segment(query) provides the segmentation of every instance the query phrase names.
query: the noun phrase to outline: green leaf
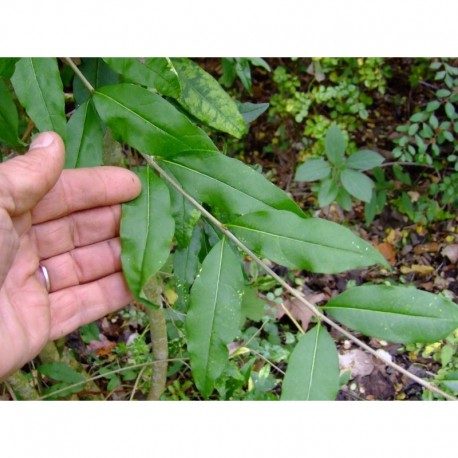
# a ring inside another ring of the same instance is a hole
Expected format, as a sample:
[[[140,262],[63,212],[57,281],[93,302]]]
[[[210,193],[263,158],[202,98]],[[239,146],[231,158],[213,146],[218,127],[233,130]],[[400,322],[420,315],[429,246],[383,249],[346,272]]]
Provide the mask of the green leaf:
[[[171,199],[171,205],[172,215],[175,221],[175,238],[179,247],[183,248],[188,246],[192,236],[194,228],[200,217],[200,212],[180,193],[176,189],[170,185],[168,185]]]
[[[241,310],[243,316],[253,321],[261,321],[265,313],[265,309],[266,303],[258,296],[256,288],[248,286],[245,286],[244,292],[242,300]]]
[[[349,211],[352,209],[352,202],[350,194],[342,187],[341,186],[335,199],[335,200],[344,210]]]
[[[351,169],[345,169],[341,174],[341,180],[344,187],[350,194],[359,199],[365,202],[369,202],[371,200],[374,183],[371,179],[362,173]]]
[[[69,383],[77,383],[85,380],[85,377],[81,374],[77,372],[68,365],[63,363],[57,362],[43,364],[38,367],[39,372],[44,375],[54,380]]]
[[[340,128],[336,125],[333,125],[328,128],[327,133],[325,138],[326,154],[332,164],[337,165],[341,165],[344,160],[344,154],[347,146],[347,142]]]
[[[17,96],[21,104],[26,109],[27,113],[40,131],[54,131],[58,133],[65,142],[66,136],[66,125],[65,106],[63,88],[56,59],[54,58],[23,58],[17,62],[15,71],[11,80]]]
[[[448,118],[452,120],[455,119],[456,115],[455,108],[453,104],[449,102],[448,101],[445,105],[445,111]]]
[[[439,101],[436,100],[429,102],[426,107],[426,112],[423,113],[426,115],[424,118],[422,117],[421,121],[426,121],[428,118],[430,113],[436,110],[440,107],[441,103]]]
[[[237,138],[241,138],[247,131],[247,126],[235,103],[214,78],[202,69],[199,65],[188,59],[172,59],[172,62],[178,74],[182,87],[182,94],[178,101],[188,112],[209,126],[221,131],[229,133]]]
[[[215,146],[205,132],[189,121],[187,117],[160,96],[148,90],[132,84],[119,84],[98,89],[93,96],[96,108],[103,121],[109,126],[117,137],[142,152],[146,154],[168,157],[182,153],[206,151],[216,151]]]
[[[0,58],[0,77],[4,77],[6,79],[10,79],[13,74],[15,69],[15,65],[19,58]]]
[[[299,342],[295,347],[290,357],[282,388],[281,400],[335,400],[339,389],[339,366],[337,349],[333,340],[324,327],[320,325],[316,325],[315,327],[299,338]]]
[[[70,119],[67,126],[67,144],[65,162],[65,168],[89,167],[103,165],[103,147],[104,133],[101,121],[94,108],[92,101],[88,100],[81,105],[75,112]]]
[[[251,71],[249,63],[245,58],[236,58],[236,62],[235,67],[236,73],[242,83],[243,86],[251,95],[252,91],[252,86]]]
[[[189,301],[189,289],[193,283],[198,272],[199,264],[199,254],[201,247],[201,230],[199,226],[195,226],[194,231],[188,245],[186,247],[177,249],[174,254],[174,276],[177,282],[177,292],[183,304],[187,305]]]
[[[368,285],[350,289],[330,300],[324,308],[328,314],[346,326],[363,334],[383,339],[392,342],[406,343],[435,342],[444,338],[458,327],[458,306],[444,296],[432,294],[412,287],[376,285]]]
[[[328,177],[331,172],[331,168],[328,162],[323,159],[309,159],[298,167],[296,172],[295,179],[297,181],[311,181],[320,180]]]
[[[436,91],[436,96],[439,98],[443,98],[448,97],[451,93],[451,91],[447,89],[440,89]]]
[[[416,134],[419,128],[419,124],[418,123],[414,123],[410,125],[408,131],[408,135],[412,136]]]
[[[335,223],[317,218],[311,218],[303,219],[289,212],[270,210],[244,215],[226,226],[252,250],[281,265],[294,269],[305,269],[313,272],[328,273],[336,273],[351,269],[360,268],[378,263],[388,265],[384,257],[367,242],[353,234],[349,229]]]
[[[119,83],[120,79],[119,75],[115,72],[100,58],[84,58],[82,63],[79,67],[79,69],[92,86],[96,89],[106,85],[113,85]],[[73,82],[74,97],[77,105],[81,105],[90,98],[90,94],[86,87],[84,86],[79,77],[75,75]]]
[[[422,122],[427,120],[429,116],[429,113],[425,112],[417,112],[409,118],[411,122],[417,123],[418,122]],[[429,111],[434,111],[435,107],[433,110],[426,110]],[[439,102],[438,105],[439,106],[440,106]]]
[[[18,137],[18,113],[11,92],[0,76],[0,141],[14,147],[22,144]]]
[[[202,152],[201,154],[177,156],[169,159],[160,160],[161,164],[177,179],[186,191],[199,201],[207,203],[221,212],[237,215],[273,207],[277,209],[291,211],[303,217],[303,213],[294,201],[283,191],[274,185],[262,175],[247,165],[235,159],[225,156],[218,152]]]
[[[252,65],[261,67],[268,71],[269,72],[271,71],[270,67],[266,61],[264,59],[260,58],[253,57],[251,58],[247,58],[247,59]]]
[[[369,150],[361,150],[352,154],[349,158],[346,163],[348,167],[362,171],[371,169],[378,166],[383,163],[385,159],[379,153]]]
[[[458,370],[453,372],[445,375],[443,379],[441,380],[437,380],[437,381],[456,393],[458,393]]]
[[[170,249],[174,231],[174,222],[171,212],[169,191],[164,182],[147,167],[139,169],[138,174],[142,184],[142,192],[137,198],[123,205],[120,233],[122,248],[122,253],[121,257],[124,275],[131,291],[138,300],[144,299],[148,300],[144,293],[144,289],[150,279],[156,274],[166,261],[170,253]]]
[[[432,128],[436,130],[439,125],[438,118],[433,114],[432,114],[429,119],[429,123]]]
[[[118,73],[122,74],[128,81],[156,89],[161,94],[175,98],[181,97],[181,86],[176,72],[169,58],[146,58],[142,60],[135,58],[104,58],[104,61],[114,70]]]
[[[246,124],[251,123],[264,113],[269,107],[269,103],[256,103],[247,102],[243,103],[237,103],[238,109],[244,120]]]
[[[421,132],[420,130],[420,135],[424,138],[428,139],[433,137],[434,136],[434,132],[433,131],[429,125],[425,123],[423,123],[422,128]]]
[[[318,198],[319,204],[321,208],[326,206],[335,200],[339,190],[339,188],[335,180],[331,178],[322,181],[318,193]]]
[[[92,341],[100,341],[100,331],[96,323],[94,322],[84,325],[79,328],[80,335],[84,343],[88,344]]]
[[[203,262],[201,270],[191,290],[190,305],[186,320],[186,328],[188,336],[188,350],[190,358],[192,372],[197,388],[207,398],[213,391],[216,379],[221,375],[228,359],[228,352],[227,345],[237,336],[241,319],[241,297],[243,292],[244,284],[240,261],[224,237],[210,252]]]

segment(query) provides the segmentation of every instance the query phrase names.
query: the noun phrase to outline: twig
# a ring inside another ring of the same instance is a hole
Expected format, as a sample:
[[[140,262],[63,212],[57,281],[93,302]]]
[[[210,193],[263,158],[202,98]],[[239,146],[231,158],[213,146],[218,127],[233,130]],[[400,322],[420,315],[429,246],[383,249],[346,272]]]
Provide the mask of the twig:
[[[137,377],[129,399],[131,401],[133,400],[136,392],[137,388],[142,376],[143,376],[143,372],[145,371],[146,367],[143,367],[140,371],[138,376]]]
[[[65,57],[62,59],[72,68],[75,73],[79,78],[85,87],[86,87],[90,94],[94,94],[95,90],[94,88],[74,63],[71,58]]]
[[[394,161],[396,162],[386,162],[379,165],[380,168],[392,166],[397,165],[410,166],[423,167],[423,168],[436,169],[433,165],[417,163],[413,162],[397,161],[399,162]]]
[[[23,135],[21,138],[21,140],[22,142],[26,142],[32,131],[35,126],[35,123],[31,120],[29,120],[29,122]]]
[[[457,400],[456,398],[446,393],[434,385],[418,377],[390,360],[386,359],[365,343],[347,331],[325,315],[313,304],[306,299],[301,292],[293,288],[287,283],[268,266],[250,249],[233,234],[216,218],[210,213],[178,184],[173,178],[169,176],[165,170],[161,168],[151,156],[140,153],[151,167],[152,167],[168,182],[191,203],[227,237],[246,253],[262,268],[291,294],[312,311],[312,312],[319,320],[324,322],[375,357],[394,369],[431,391],[433,391],[449,400]],[[288,310],[288,317],[290,315]]]

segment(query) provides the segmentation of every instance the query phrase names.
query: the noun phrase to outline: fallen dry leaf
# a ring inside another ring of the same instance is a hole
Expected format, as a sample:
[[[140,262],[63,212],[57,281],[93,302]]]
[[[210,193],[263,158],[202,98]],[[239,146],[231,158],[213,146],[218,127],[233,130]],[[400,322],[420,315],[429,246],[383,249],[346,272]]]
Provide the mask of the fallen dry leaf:
[[[303,330],[306,331],[313,315],[309,308],[307,307],[301,302],[296,298],[290,299],[284,299],[283,304],[295,319],[300,323]],[[323,293],[318,294],[308,295],[307,294],[306,299],[313,304],[315,304],[326,299],[328,297]],[[275,304],[276,310],[276,318],[279,319],[285,315],[285,311],[281,304]]]
[[[339,365],[341,370],[351,370],[351,374],[352,378],[359,376],[366,376],[372,373],[374,368],[373,357],[370,355],[359,349],[355,349],[339,354]]]
[[[116,346],[116,343],[109,340],[102,334],[99,334],[100,341],[93,340],[87,345],[87,349],[94,352],[99,356],[105,356],[109,355]]]
[[[418,245],[415,246],[413,251],[415,252],[413,253],[420,255],[426,253],[435,253],[439,251],[440,247],[440,245],[436,242],[429,242],[431,243],[426,243]]]
[[[402,266],[401,265],[400,270],[402,274],[415,273],[421,275],[426,275],[430,274],[434,272],[434,268],[433,266],[429,266],[414,264],[410,267],[406,266]]]
[[[391,265],[394,265],[396,261],[396,253],[392,244],[388,242],[385,242],[377,244],[376,243],[375,247],[385,258]]]
[[[450,244],[452,245],[447,245],[442,251],[441,253],[443,256],[448,258],[451,262],[451,263],[456,264],[458,260],[458,244]]]

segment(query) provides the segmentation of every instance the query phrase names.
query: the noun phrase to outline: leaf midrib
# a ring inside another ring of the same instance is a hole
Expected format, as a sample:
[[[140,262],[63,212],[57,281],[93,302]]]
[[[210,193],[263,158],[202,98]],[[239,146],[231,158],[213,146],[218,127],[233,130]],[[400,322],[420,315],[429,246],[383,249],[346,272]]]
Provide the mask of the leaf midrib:
[[[32,70],[32,74],[37,86],[39,90],[39,94],[42,100],[43,104],[45,108],[45,112],[48,118],[51,125],[51,126],[55,127],[51,116],[49,110],[48,104],[47,104],[43,94],[42,89],[38,80],[33,60],[33,58],[30,58],[30,63]]]
[[[177,137],[168,132],[162,128],[158,126],[132,109],[121,103],[112,97],[106,94],[99,91],[95,91],[95,94],[106,98],[114,103],[118,105],[138,118],[159,131],[176,141],[180,144],[189,149],[189,145],[183,142]]]
[[[206,355],[205,366],[204,381],[204,385],[206,385],[207,377],[209,369],[209,364],[210,356],[212,345],[213,338],[215,334],[214,332],[216,312],[217,303],[217,299],[219,294],[221,274],[222,269],[223,255],[224,250],[225,238],[221,239],[221,253],[220,255],[218,269],[216,285],[213,303],[212,310],[212,317],[210,330],[211,330],[209,338],[208,351]]]
[[[357,311],[358,313],[363,312],[373,313],[388,314],[398,316],[405,316],[415,318],[432,319],[444,321],[449,321],[456,322],[458,319],[448,318],[444,318],[433,316],[421,315],[389,311],[375,310],[359,308],[354,307],[324,306],[321,310],[330,310]]]
[[[317,242],[306,241],[289,236],[285,236],[256,229],[251,228],[244,226],[239,225],[232,223],[227,225],[227,227],[234,227],[249,231],[256,232],[269,236],[275,237],[287,240],[314,246],[327,248],[330,249],[334,249],[360,255],[363,255],[363,252],[359,251],[356,251],[345,248],[338,247],[330,245],[315,243]]]

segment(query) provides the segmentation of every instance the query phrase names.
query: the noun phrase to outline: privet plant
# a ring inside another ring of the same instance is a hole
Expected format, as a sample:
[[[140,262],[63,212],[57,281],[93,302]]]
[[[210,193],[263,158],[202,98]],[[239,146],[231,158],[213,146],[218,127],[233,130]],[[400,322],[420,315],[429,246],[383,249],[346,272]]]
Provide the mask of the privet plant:
[[[121,225],[122,261],[125,277],[137,301],[148,309],[158,339],[152,338],[153,357],[163,365],[154,365],[156,400],[164,388],[167,369],[167,349],[159,346],[167,339],[166,320],[183,320],[187,348],[181,349],[188,358],[195,386],[204,398],[210,399],[230,357],[237,357],[237,351],[229,353],[229,348],[236,342],[247,315],[247,298],[256,299],[255,285],[245,264],[247,256],[278,281],[284,289],[313,311],[315,319],[306,333],[298,324],[299,337],[289,359],[281,388],[281,400],[331,400],[336,398],[339,387],[338,351],[328,329],[333,327],[373,354],[378,354],[339,325],[366,335],[401,343],[434,342],[445,337],[458,327],[458,306],[444,296],[432,294],[409,287],[390,284],[368,284],[349,288],[320,307],[310,304],[303,295],[270,268],[272,262],[292,269],[329,274],[376,265],[390,267],[378,251],[347,228],[322,219],[308,217],[290,197],[249,166],[220,152],[207,133],[215,129],[240,139],[247,131],[247,119],[253,122],[254,105],[248,114],[233,101],[214,78],[193,61],[187,59],[145,58],[84,59],[79,65],[69,59],[61,61],[51,58],[0,59],[0,139],[3,145],[18,149],[25,146],[18,134],[26,129],[55,130],[65,139],[67,150],[66,167],[82,167],[113,163],[113,158],[104,151],[104,145],[111,137],[120,142],[144,165],[134,168],[142,182],[142,193],[137,199],[124,205]],[[174,278],[178,299],[165,301],[164,286],[170,275]],[[18,125],[18,110],[25,110],[30,121],[28,127]],[[343,157],[343,151],[328,151],[329,160],[336,165]],[[363,176],[349,158],[343,170]],[[418,382],[450,398],[436,387],[416,378]],[[415,377],[393,363],[385,361],[410,376]]]

